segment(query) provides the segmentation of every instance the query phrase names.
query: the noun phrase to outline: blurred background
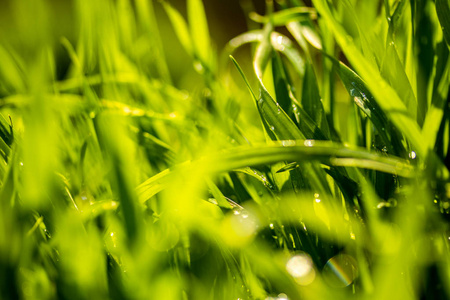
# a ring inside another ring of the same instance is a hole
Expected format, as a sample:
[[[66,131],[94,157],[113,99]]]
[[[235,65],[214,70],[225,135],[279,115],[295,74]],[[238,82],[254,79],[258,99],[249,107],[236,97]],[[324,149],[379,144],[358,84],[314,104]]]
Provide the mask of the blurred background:
[[[3,44],[9,45],[21,54],[32,53],[42,41],[36,40],[39,36],[38,31],[46,33],[44,38],[53,41],[56,56],[58,61],[56,63],[58,79],[64,78],[70,63],[70,59],[60,43],[60,39],[65,36],[74,46],[80,33],[81,19],[77,16],[76,1],[70,0],[60,1],[56,0],[48,1],[36,1],[34,6],[28,4],[24,6],[23,1],[3,0],[0,3],[0,38]],[[218,0],[206,0],[204,4],[211,36],[215,48],[220,51],[230,39],[246,31],[249,26],[256,26],[256,24],[248,24],[247,13],[251,11],[264,12],[265,1],[237,0],[224,1]],[[175,84],[184,87],[195,81],[197,74],[192,67],[192,59],[182,48],[177,38],[161,3],[157,1],[153,1],[155,15],[158,28],[162,37],[162,42],[172,78]],[[186,18],[186,1],[181,0],[167,1]],[[39,2],[52,3],[43,7]],[[151,50],[147,55],[152,56]]]

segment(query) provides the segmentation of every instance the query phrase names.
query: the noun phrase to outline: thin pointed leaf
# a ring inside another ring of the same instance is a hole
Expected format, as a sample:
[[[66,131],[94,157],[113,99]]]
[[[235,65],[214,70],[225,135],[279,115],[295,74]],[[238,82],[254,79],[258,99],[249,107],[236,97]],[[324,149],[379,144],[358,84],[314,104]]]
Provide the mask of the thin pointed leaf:
[[[206,180],[206,181],[209,188],[212,194],[216,200],[218,205],[221,207],[225,208],[230,209],[233,207],[229,202],[224,196],[220,190],[214,182],[209,179]]]
[[[449,47],[450,47],[450,4],[448,0],[436,0],[436,11],[444,36],[446,42]]]
[[[381,68],[381,74],[386,80],[395,90],[399,96],[402,100],[411,116],[411,118],[416,119],[417,111],[417,101],[416,99],[407,75],[398,55],[396,48],[394,43],[389,43],[387,47]]]
[[[179,12],[166,2],[163,2],[163,6],[171,22],[177,36],[181,44],[187,52],[191,55],[193,54],[193,49],[192,42],[188,26],[186,22]]]
[[[386,116],[377,103],[370,92],[367,88],[363,80],[353,71],[344,64],[340,62],[337,66],[338,74],[349,94],[355,102],[355,103],[371,120],[377,129],[383,140],[386,144],[389,144],[389,139],[386,133],[386,125],[388,121]]]
[[[209,65],[211,57],[211,48],[209,32],[208,25],[204,8],[202,0],[187,0],[187,11],[190,29],[190,33],[191,39],[193,43],[193,47],[199,58],[204,64]]]
[[[24,77],[19,66],[12,55],[3,47],[0,44],[0,61],[2,62],[0,65],[0,93],[3,92],[3,93],[7,92],[8,94],[13,93],[23,93],[25,90],[25,86]]]
[[[427,136],[426,142],[429,147],[434,147],[444,115],[444,111],[450,84],[450,73],[449,47],[442,41],[437,48],[437,53],[438,59],[436,65],[436,69],[433,87],[432,103],[425,119],[422,131]]]
[[[321,96],[320,95],[316,77],[312,65],[308,63],[306,66],[305,75],[303,80],[302,97],[302,104],[303,108],[318,127],[328,136],[328,125],[327,123]]]
[[[289,81],[287,77],[283,63],[279,54],[275,50],[272,54],[272,73],[274,84],[275,89],[275,93],[277,101],[281,107],[285,112],[289,112],[291,107],[291,101],[289,95]]]

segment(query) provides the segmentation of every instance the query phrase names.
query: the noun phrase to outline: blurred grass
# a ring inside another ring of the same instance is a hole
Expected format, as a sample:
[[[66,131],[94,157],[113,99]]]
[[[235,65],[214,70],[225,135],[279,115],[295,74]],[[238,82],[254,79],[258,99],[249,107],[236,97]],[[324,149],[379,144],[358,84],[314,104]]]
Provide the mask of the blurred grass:
[[[183,2],[132,0],[16,1],[0,2],[0,299],[446,299],[450,297],[450,253],[449,50],[450,6],[448,0],[394,1],[303,1],[297,0],[220,2],[195,0]],[[235,21],[225,11],[234,12]]]

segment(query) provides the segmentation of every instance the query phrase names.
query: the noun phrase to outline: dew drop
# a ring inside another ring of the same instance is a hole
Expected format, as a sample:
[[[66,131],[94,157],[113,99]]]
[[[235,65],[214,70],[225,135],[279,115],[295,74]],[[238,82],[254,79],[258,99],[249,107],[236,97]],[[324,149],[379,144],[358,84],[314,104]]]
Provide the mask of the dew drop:
[[[391,206],[387,203],[389,202],[381,201],[383,202],[379,202],[376,207],[378,208],[376,209],[380,209],[384,207],[388,207]]]
[[[182,90],[181,92],[181,96],[183,100],[187,100],[189,97],[189,92],[185,90]]]
[[[358,269],[356,260],[352,257],[348,255],[344,254],[338,254],[327,261],[322,273],[324,279],[330,286],[338,288],[342,288],[347,286],[351,284],[355,280],[358,275]]]
[[[282,141],[281,142],[282,146],[287,147],[291,146],[295,146],[296,144],[297,143],[293,140],[284,140]]]
[[[305,140],[304,142],[304,146],[309,147],[315,146],[314,145],[314,140]]]
[[[283,42],[283,38],[280,34],[280,36],[278,36],[276,40],[279,45],[280,43],[280,46]]]
[[[194,64],[194,69],[201,74],[205,71],[204,70],[203,66],[199,61],[195,61]]]
[[[213,204],[215,205],[219,205],[218,204],[217,200],[213,198],[209,198],[208,201]]]
[[[281,114],[281,110],[282,110],[279,104],[277,102],[276,106],[277,104],[277,114]]]
[[[289,299],[287,295],[284,293],[280,293],[278,296],[278,300],[288,300]]]
[[[305,253],[300,253],[290,258],[286,265],[286,269],[289,274],[293,277],[298,284],[303,286],[311,284],[314,280],[316,275],[311,257]]]
[[[123,110],[125,114],[129,114],[133,111],[128,107],[126,106],[122,108],[124,109]]]

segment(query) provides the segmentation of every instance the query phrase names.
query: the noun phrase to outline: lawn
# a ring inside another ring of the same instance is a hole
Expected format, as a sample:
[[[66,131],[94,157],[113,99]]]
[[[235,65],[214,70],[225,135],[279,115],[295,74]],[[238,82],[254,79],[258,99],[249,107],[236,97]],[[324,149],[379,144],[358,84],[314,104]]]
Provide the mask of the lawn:
[[[280,299],[450,299],[450,0],[310,0],[171,1],[135,0],[7,0],[0,2],[0,299]]]

